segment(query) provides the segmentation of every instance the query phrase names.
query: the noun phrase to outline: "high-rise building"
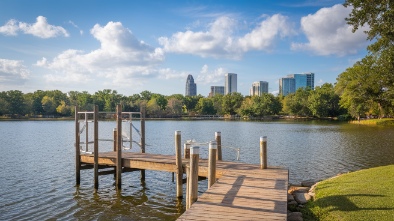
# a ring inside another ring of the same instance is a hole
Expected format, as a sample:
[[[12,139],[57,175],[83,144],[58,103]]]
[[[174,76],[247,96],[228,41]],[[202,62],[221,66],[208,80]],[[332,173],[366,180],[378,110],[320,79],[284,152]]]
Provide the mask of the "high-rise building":
[[[211,86],[211,90],[209,94],[209,97],[215,96],[216,94],[220,94],[224,95],[224,86]]]
[[[185,90],[185,96],[196,96],[197,94],[197,87],[195,82],[194,84],[194,81],[193,76],[189,74],[187,78]]]
[[[314,88],[314,73],[305,73],[301,74],[293,74],[287,76],[287,77],[279,79],[279,93],[285,96],[290,93],[295,93],[296,90],[300,88],[306,88],[308,87],[313,90]]]
[[[295,79],[290,77],[284,77],[286,78],[281,78],[279,81],[279,93],[284,96],[285,96],[290,93],[294,93],[295,91]]]
[[[250,96],[260,96],[264,93],[268,93],[268,82],[264,81],[253,82],[252,86],[250,90]]]
[[[233,73],[229,73],[225,74],[225,94],[228,94],[233,92],[237,92],[237,74]]]

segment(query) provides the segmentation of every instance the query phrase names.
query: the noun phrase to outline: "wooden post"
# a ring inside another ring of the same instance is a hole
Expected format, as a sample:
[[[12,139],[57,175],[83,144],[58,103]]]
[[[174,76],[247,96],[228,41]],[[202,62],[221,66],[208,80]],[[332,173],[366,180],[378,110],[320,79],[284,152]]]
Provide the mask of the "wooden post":
[[[98,147],[98,105],[95,105],[94,110],[94,148],[94,187],[97,191],[98,187],[98,154],[99,156]]]
[[[85,151],[88,152],[89,150],[88,151],[89,147],[88,149],[89,141],[89,126],[88,117],[88,113],[85,113],[85,135],[86,133],[85,140]]]
[[[115,127],[113,130],[113,151],[116,152],[117,146],[117,130]]]
[[[80,183],[80,144],[80,131],[79,125],[80,127],[79,120],[79,110],[78,106],[75,106],[75,160],[76,178],[76,185],[79,185]]]
[[[185,199],[186,205],[186,209],[187,211],[190,207],[190,200],[189,202],[190,195],[189,197],[190,191],[189,187],[190,179],[190,165],[187,165],[186,168],[186,195],[185,193],[186,197],[186,201]]]
[[[190,182],[188,179],[189,191],[189,198],[188,196],[189,204],[190,208],[192,204],[197,201],[198,195],[198,177],[199,151],[199,147],[197,146],[191,146],[190,151],[190,175],[189,173]]]
[[[216,181],[216,158],[217,146],[216,142],[212,142],[212,140],[209,144],[209,152],[208,171],[208,190]]]
[[[263,169],[267,169],[267,138],[265,135],[264,137],[260,137],[260,168]]]
[[[189,143],[185,143],[184,146],[184,159],[190,159],[190,144]]]
[[[120,191],[121,187],[121,183],[122,165],[122,115],[122,107],[121,105],[117,105],[117,139],[116,160],[116,186]]]
[[[175,145],[176,163],[177,168],[176,175],[176,194],[178,198],[182,198],[183,194],[183,186],[182,188],[183,182],[183,176],[182,163],[181,144],[181,131],[175,131]]]
[[[141,153],[145,153],[145,108],[146,107],[142,106],[140,111],[141,123],[140,127],[141,131],[140,143],[141,145]],[[145,179],[145,170],[141,170],[141,181],[144,181]]]
[[[215,132],[215,138],[217,145],[217,155],[216,159],[221,161],[222,160],[222,156],[221,141],[221,132]]]

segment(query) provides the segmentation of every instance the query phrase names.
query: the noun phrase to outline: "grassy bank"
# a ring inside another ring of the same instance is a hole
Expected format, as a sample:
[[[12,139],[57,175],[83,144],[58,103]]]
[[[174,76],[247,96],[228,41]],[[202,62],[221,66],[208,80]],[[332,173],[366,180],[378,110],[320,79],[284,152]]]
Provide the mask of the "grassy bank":
[[[326,221],[341,220],[356,221],[370,220],[389,221],[394,220],[394,165],[390,165],[349,173],[320,182],[317,186],[315,192],[315,200],[307,203],[305,208],[302,209],[304,220],[317,220]]]
[[[390,125],[394,126],[394,119],[392,118],[385,118],[383,119],[369,119],[357,121],[358,120],[352,121],[349,122],[353,124],[372,125]]]

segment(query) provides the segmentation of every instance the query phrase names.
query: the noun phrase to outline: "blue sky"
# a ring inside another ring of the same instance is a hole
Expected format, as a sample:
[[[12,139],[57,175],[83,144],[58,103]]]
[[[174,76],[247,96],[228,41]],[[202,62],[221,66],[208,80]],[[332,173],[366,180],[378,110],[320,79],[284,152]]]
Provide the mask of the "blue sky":
[[[337,76],[365,55],[368,42],[363,32],[368,26],[354,33],[344,19],[351,11],[342,6],[343,1],[333,0],[326,0],[230,1],[225,0],[205,1],[159,1],[139,0],[127,1],[59,0],[55,1],[43,0],[1,0],[0,5],[0,91],[19,90],[25,93],[38,90],[87,91],[91,93],[105,89],[117,90],[120,94],[131,95],[146,90],[164,95],[184,94],[187,75],[192,74],[197,84],[197,93],[207,97],[211,85],[224,85],[224,73],[238,73],[238,92],[247,96],[253,81],[269,81],[269,91],[273,93],[278,91],[278,79],[289,74],[315,72],[315,85],[326,83],[335,83]]]

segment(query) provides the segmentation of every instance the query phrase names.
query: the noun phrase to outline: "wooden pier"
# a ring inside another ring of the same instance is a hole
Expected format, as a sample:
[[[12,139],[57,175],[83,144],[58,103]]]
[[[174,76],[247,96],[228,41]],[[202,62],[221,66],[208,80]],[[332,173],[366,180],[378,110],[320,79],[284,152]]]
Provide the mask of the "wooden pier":
[[[94,153],[80,151],[80,142],[79,115],[88,112],[79,112],[76,106],[76,184],[80,184],[80,170],[86,168],[94,168],[94,188],[98,189],[98,182],[99,168],[115,168],[111,170],[102,171],[103,174],[110,172],[115,173],[116,179],[116,187],[120,189],[121,185],[121,174],[125,171],[141,170],[141,179],[145,179],[145,170],[155,170],[176,173],[176,197],[186,196],[186,212],[180,216],[178,220],[287,220],[287,204],[288,170],[279,168],[267,167],[267,158],[266,154],[267,144],[266,137],[260,139],[260,165],[247,164],[236,162],[221,161],[221,141],[220,132],[215,136],[217,141],[209,144],[209,159],[199,159],[198,148],[192,144],[185,145],[183,158],[181,154],[180,130],[175,132],[175,156],[145,153],[145,147],[141,149],[141,153],[133,152],[122,152],[121,124],[121,107],[118,105],[117,118],[117,127],[114,131],[113,140],[114,151],[106,152],[99,152],[98,141],[97,106],[94,112]],[[198,177],[208,177],[208,189],[197,198]],[[186,174],[186,194],[182,193],[183,174]],[[145,134],[142,134],[140,143],[145,144]],[[141,127],[146,127],[142,120]]]

